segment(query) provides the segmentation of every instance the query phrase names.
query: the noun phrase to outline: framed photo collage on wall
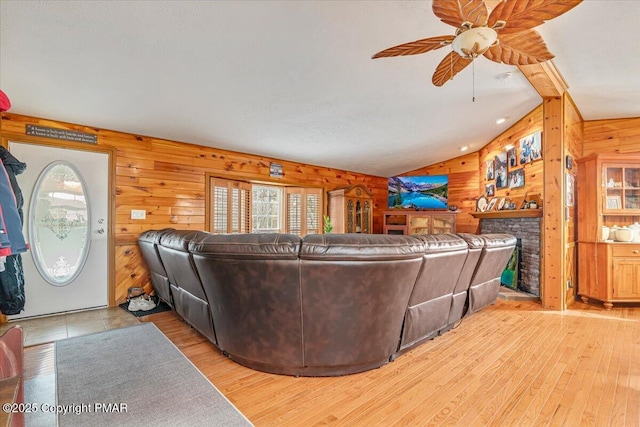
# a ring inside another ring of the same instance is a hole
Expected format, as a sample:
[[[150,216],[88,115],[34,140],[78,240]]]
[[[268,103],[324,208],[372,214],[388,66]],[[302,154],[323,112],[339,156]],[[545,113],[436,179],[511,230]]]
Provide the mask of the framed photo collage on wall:
[[[509,203],[505,203],[506,198],[496,194],[498,190],[519,188],[525,186],[525,172],[524,168],[526,164],[542,159],[542,131],[539,130],[519,139],[517,144],[506,149],[506,150],[495,155],[493,159],[485,160],[485,185],[483,198],[485,198],[485,202],[481,203],[477,210],[488,211],[496,209],[517,209],[518,207],[510,206]]]

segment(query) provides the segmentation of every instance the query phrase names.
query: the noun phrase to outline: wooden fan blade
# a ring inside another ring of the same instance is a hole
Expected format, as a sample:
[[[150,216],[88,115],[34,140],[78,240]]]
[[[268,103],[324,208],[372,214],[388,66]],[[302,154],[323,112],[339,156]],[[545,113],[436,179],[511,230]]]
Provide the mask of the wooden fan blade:
[[[512,34],[500,35],[498,44],[488,49],[483,55],[493,61],[513,65],[525,65],[543,62],[552,59],[554,56],[548,49],[542,37],[536,30],[531,29]]]
[[[437,36],[403,44],[386,49],[373,55],[372,59],[383,57],[387,57],[411,55],[424,53],[441,48],[442,47],[451,43],[455,37],[453,36]]]
[[[451,79],[459,72],[471,63],[473,60],[462,58],[459,54],[452,50],[440,63],[433,74],[432,81],[435,86],[441,86]]]
[[[498,31],[502,34],[513,33],[518,32],[535,27],[568,11],[583,1],[581,0],[503,0],[494,8],[489,17],[487,26],[493,27],[497,21],[502,21],[506,22],[506,26]]]
[[[433,0],[432,9],[434,14],[441,19],[441,21],[455,27],[460,27],[463,22],[471,22],[474,27],[486,24],[488,13],[483,0]]]

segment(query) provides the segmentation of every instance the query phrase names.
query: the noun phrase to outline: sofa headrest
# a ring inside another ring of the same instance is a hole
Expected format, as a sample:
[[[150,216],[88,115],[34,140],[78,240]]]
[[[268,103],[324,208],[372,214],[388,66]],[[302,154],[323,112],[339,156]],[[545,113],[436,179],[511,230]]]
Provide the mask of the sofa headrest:
[[[194,254],[202,255],[208,257],[217,257],[251,259],[297,259],[299,252],[301,239],[297,235],[273,233],[257,233],[253,234],[225,234],[217,235],[209,234],[200,239],[194,240],[189,244],[189,251]]]
[[[414,235],[412,236],[424,244],[426,252],[429,253],[445,252],[449,251],[464,250],[469,248],[465,240],[454,234],[430,234],[426,235]]]
[[[482,249],[484,246],[484,240],[479,237],[481,236],[477,235],[468,233],[458,233],[456,234],[464,240],[465,240],[470,250],[471,249]]]
[[[151,243],[155,244],[159,244],[162,236],[168,232],[176,230],[172,228],[167,228],[159,230],[149,230],[141,233],[138,238],[138,241]]]
[[[300,255],[300,259],[317,259],[360,260],[380,260],[411,259],[423,257],[424,252],[424,244],[412,236],[396,235],[372,234],[313,234],[303,237]]]
[[[205,231],[185,230],[174,230],[163,234],[160,238],[160,246],[178,250],[185,252],[189,252],[189,243],[193,240],[198,240],[211,234]]]
[[[495,248],[513,246],[515,247],[517,240],[515,237],[509,234],[483,234],[478,236],[484,241],[485,248]]]

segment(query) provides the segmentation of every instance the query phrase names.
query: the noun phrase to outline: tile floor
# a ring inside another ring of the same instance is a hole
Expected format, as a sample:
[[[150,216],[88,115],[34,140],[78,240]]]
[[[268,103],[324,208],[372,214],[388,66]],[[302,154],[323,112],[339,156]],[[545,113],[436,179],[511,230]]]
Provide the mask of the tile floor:
[[[0,334],[14,325],[19,325],[23,327],[25,347],[51,342],[66,338],[138,324],[138,318],[118,307],[112,307],[85,311],[62,314],[45,317],[11,321],[0,325]]]

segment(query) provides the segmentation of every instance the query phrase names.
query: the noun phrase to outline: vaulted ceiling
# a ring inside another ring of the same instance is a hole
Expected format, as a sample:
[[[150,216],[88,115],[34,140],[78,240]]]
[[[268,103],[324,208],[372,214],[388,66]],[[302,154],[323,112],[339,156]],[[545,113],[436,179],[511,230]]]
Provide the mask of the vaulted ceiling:
[[[460,155],[459,147],[470,144],[470,151],[477,150],[539,104],[542,99],[516,67],[499,64],[480,58],[441,88],[431,84],[432,73],[449,48],[421,55],[371,60],[371,54],[397,44],[436,35],[453,34],[454,28],[443,23],[431,12],[431,1],[36,1],[1,0],[0,5],[0,88],[12,98],[12,112],[35,116],[383,176],[393,175]],[[536,28],[542,35],[569,87],[569,91],[585,120],[640,116],[640,40],[637,23],[640,17],[640,1],[587,0],[565,14]],[[513,71],[510,79],[502,80],[496,76]],[[495,119],[505,116],[508,121],[496,126]]]

